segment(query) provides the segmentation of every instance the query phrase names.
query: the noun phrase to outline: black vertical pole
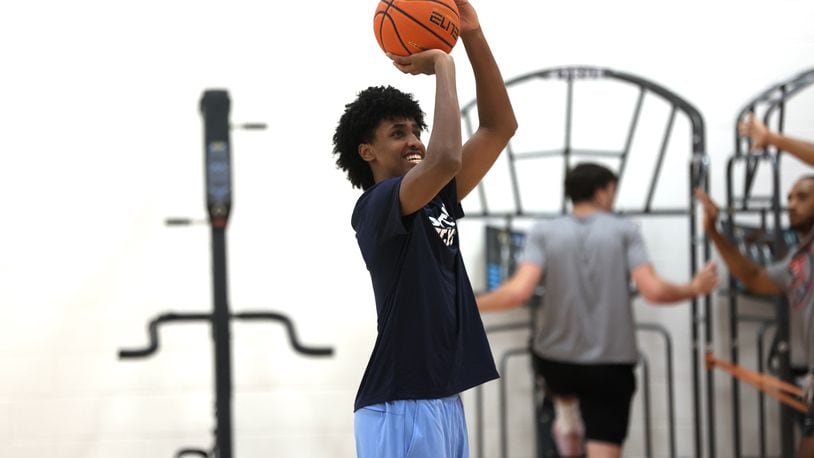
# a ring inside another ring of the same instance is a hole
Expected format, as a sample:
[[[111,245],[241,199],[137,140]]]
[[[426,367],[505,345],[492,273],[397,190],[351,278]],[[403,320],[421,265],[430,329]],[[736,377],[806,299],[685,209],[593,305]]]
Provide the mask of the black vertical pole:
[[[474,388],[475,396],[475,403],[476,407],[475,414],[476,448],[476,452],[475,454],[476,458],[484,458],[484,435],[485,433],[483,423],[484,416],[483,411],[483,388],[481,384]]]
[[[716,455],[715,392],[715,379],[713,369],[707,369],[706,373],[707,413],[707,421],[709,458],[714,458]],[[704,306],[705,342],[705,352],[711,352],[713,349],[713,333],[712,294],[707,294],[703,299]],[[709,238],[705,237],[702,244],[703,254],[703,262],[705,263],[709,261],[711,257],[711,248]],[[703,189],[708,195],[710,191],[710,178],[707,170],[705,167]]]
[[[689,106],[688,117],[692,125],[692,148],[693,154],[690,167],[689,212],[690,240],[690,278],[694,277],[698,267],[699,244],[703,246],[703,262],[709,261],[710,255],[709,238],[699,236],[699,230],[694,189],[700,187],[709,193],[709,161],[706,155],[704,120],[695,107]],[[703,458],[702,404],[701,397],[700,350],[700,340],[699,329],[701,318],[699,314],[699,299],[694,296],[691,300],[691,322],[692,380],[692,388],[694,423],[694,457]],[[709,323],[709,294],[705,301],[704,323]],[[714,412],[708,410],[708,420],[713,420]],[[708,376],[708,383],[712,381]]]
[[[212,326],[215,360],[215,398],[216,434],[215,454],[216,458],[232,458],[232,409],[230,315],[228,303],[226,253],[226,229],[232,201],[229,128],[230,99],[227,92],[222,90],[209,90],[204,93],[200,103],[200,108],[204,123],[204,146],[207,206],[211,228],[212,246],[213,299],[214,305]]]
[[[649,361],[643,354],[639,354],[641,363],[643,386],[642,388],[643,402],[644,440],[645,456],[652,457],[652,426],[651,413],[650,382]]]
[[[766,417],[765,406],[765,396],[762,390],[758,390],[758,406],[759,410],[758,421],[758,427],[760,454],[760,458],[766,458],[767,454],[766,439],[766,428],[765,421]],[[764,350],[763,339],[768,323],[764,322],[759,325],[757,337],[757,366],[758,372],[763,373],[764,371],[764,365],[763,360]]]
[[[637,127],[645,94],[645,89],[641,87],[629,128],[622,156],[621,156],[618,174],[618,181],[622,182],[627,162],[628,155],[629,155],[636,128]]]
[[[733,364],[738,364],[739,360],[738,335],[738,294],[735,276],[730,272],[728,276],[729,329],[730,335],[730,357]],[[732,398],[733,456],[741,457],[741,420],[740,397],[740,386],[737,378],[732,376],[731,381]],[[733,184],[733,172],[736,157],[732,157],[727,164],[727,180],[726,184],[727,194],[727,207],[730,211],[726,212],[730,239],[735,240],[735,214],[734,210],[735,206]],[[746,201],[746,195],[744,191],[744,206]]]
[[[570,169],[571,157],[571,141],[572,131],[573,109],[573,87],[574,83],[573,74],[569,72],[567,80],[566,118],[566,124],[565,141],[563,161],[563,181]],[[561,212],[565,215],[567,208],[567,199],[565,194],[562,195]]]
[[[691,315],[690,319],[691,331],[691,345],[692,387],[694,428],[694,457],[699,458],[703,456],[702,442],[703,436],[701,418],[702,419],[700,390],[701,378],[699,371],[700,362],[699,358],[700,346],[698,304],[699,300],[694,296],[691,300]],[[690,277],[694,276],[698,262],[698,245],[700,241],[697,228],[697,219],[695,207],[695,198],[693,192],[694,187],[701,183],[695,181],[696,173],[706,173],[702,170],[698,172],[692,163],[690,167],[689,214],[690,238]]]

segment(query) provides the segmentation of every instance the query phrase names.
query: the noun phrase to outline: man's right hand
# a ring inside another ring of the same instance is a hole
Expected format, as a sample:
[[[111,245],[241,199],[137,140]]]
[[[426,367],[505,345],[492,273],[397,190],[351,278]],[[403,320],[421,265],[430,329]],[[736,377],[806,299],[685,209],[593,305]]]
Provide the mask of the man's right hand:
[[[431,75],[435,74],[439,63],[446,60],[452,64],[453,60],[450,55],[441,50],[435,49],[431,49],[407,56],[399,56],[388,54],[388,57],[392,59],[394,66],[404,73],[408,74],[417,75],[422,74]]]
[[[770,132],[765,124],[755,117],[754,113],[750,113],[746,119],[740,123],[738,127],[740,135],[750,137],[751,141],[751,146],[753,151],[761,151],[768,145]]]
[[[704,217],[703,224],[705,232],[709,235],[712,234],[717,233],[716,223],[719,216],[720,211],[716,203],[711,199],[709,195],[700,188],[695,188],[695,196],[703,206],[704,212]]]
[[[705,295],[710,293],[719,283],[719,278],[717,272],[717,264],[713,261],[709,261],[695,275],[691,282],[691,286],[696,295]]]

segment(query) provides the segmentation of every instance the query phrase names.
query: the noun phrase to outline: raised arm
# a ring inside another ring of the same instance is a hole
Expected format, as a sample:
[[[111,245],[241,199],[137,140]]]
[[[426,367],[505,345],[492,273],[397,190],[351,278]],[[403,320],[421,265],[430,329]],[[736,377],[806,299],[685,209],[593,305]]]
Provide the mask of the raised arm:
[[[481,28],[477,14],[468,0],[455,0],[460,13],[461,38],[474,72],[476,87],[476,95],[479,125],[477,129],[463,146],[461,169],[456,178],[458,199],[461,200],[476,187],[494,163],[516,130],[517,123],[502,76]]]
[[[751,113],[747,119],[739,124],[739,130],[742,135],[751,137],[753,149],[761,150],[768,145],[773,145],[779,150],[788,152],[807,164],[814,166],[814,143],[807,142],[802,140],[789,137],[776,132],[771,131],[758,119]]]
[[[461,136],[459,106],[457,95],[454,61],[451,56],[440,50],[429,50],[406,57],[390,56],[395,66],[405,73],[414,74],[434,74],[436,81],[436,91],[433,127],[423,160],[405,174],[401,184],[399,195],[402,215],[411,214],[423,207],[447,185],[458,173],[461,167]],[[419,143],[416,132],[411,132],[415,142]]]
[[[679,284],[670,282],[659,276],[651,264],[647,263],[639,266],[632,270],[631,275],[641,295],[649,302],[656,304],[667,304],[686,300],[696,296],[708,294],[718,283],[717,269],[715,263],[711,261],[701,269],[689,283]]]
[[[510,309],[521,305],[527,302],[531,297],[543,274],[542,267],[530,262],[523,262],[518,267],[513,275],[505,282],[490,292],[479,295],[476,298],[478,309],[482,312]]]
[[[696,188],[695,195],[702,204],[704,209],[704,228],[707,235],[714,244],[730,272],[744,284],[750,292],[761,294],[777,294],[782,291],[771,279],[768,275],[766,269],[755,263],[740,252],[737,247],[719,232],[716,227],[719,211],[718,207],[704,191]]]

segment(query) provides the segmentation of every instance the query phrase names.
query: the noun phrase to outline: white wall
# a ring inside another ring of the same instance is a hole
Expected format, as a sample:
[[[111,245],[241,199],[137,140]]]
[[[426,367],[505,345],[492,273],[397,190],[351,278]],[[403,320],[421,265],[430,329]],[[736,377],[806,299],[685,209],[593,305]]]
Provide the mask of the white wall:
[[[290,353],[279,325],[234,324],[235,454],[241,457],[353,456],[352,402],[375,337],[375,314],[369,282],[348,221],[357,194],[332,163],[331,135],[345,103],[370,84],[391,84],[416,94],[432,119],[432,79],[397,74],[377,47],[370,24],[375,2],[162,2],[151,0],[125,3],[83,0],[6,2],[0,5],[0,123],[2,135],[0,186],[3,202],[0,296],[4,313],[0,336],[0,457],[117,458],[171,456],[180,446],[209,446],[213,424],[211,342],[207,329],[197,325],[177,325],[162,331],[162,351],[150,360],[118,362],[117,349],[146,344],[145,323],[163,311],[205,311],[211,307],[207,228],[165,228],[161,222],[168,216],[202,217],[201,127],[196,105],[204,88],[226,87],[233,98],[233,122],[264,121],[271,127],[263,133],[234,132],[235,206],[229,232],[231,305],[234,310],[265,309],[285,312],[295,319],[304,342],[336,347],[333,359],[304,359]],[[745,100],[768,85],[811,66],[814,49],[814,3],[802,0],[557,2],[480,0],[475,3],[505,78],[552,66],[587,63],[626,71],[658,81],[694,102],[706,117],[715,197],[723,198],[723,162],[732,149],[732,118]],[[657,268],[671,279],[686,279],[685,233],[668,224],[644,227]],[[638,316],[669,325],[676,333],[678,376],[687,377],[686,309],[653,310],[637,303]],[[688,386],[679,384],[680,454],[691,454]],[[515,415],[512,456],[530,456],[528,416]],[[461,46],[452,53],[457,58],[461,102],[474,97],[474,84]],[[814,110],[804,105],[789,131],[814,139]],[[471,273],[480,282],[478,237],[464,235]],[[528,409],[527,378],[520,376],[512,387],[512,407]],[[720,414],[720,452],[728,456],[727,415]],[[640,438],[635,417],[628,455],[641,456]],[[523,336],[493,340],[495,350],[524,343]],[[497,440],[492,416],[487,444],[493,457]],[[488,408],[494,413],[495,383],[487,385]],[[718,393],[725,396],[729,386],[721,381]]]

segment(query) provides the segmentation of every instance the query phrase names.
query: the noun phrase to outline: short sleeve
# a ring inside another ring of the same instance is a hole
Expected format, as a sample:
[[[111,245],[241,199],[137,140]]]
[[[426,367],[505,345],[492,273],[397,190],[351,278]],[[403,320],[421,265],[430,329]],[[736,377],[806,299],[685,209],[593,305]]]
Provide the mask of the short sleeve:
[[[399,195],[401,176],[380,182],[369,189],[361,196],[355,207],[352,218],[352,225],[357,234],[357,238],[365,240],[375,245],[394,237],[408,233],[401,214]]]
[[[439,193],[444,204],[451,216],[456,220],[463,218],[464,214],[463,208],[457,196],[457,187],[456,180],[452,179]]]
[[[639,226],[635,223],[631,221],[628,221],[625,238],[626,242],[626,258],[628,267],[630,271],[642,265],[650,262],[646,246],[643,239]]]
[[[522,262],[529,262],[538,266],[542,269],[545,269],[546,260],[545,249],[545,226],[543,222],[541,222],[534,225],[528,235],[525,244]]]

